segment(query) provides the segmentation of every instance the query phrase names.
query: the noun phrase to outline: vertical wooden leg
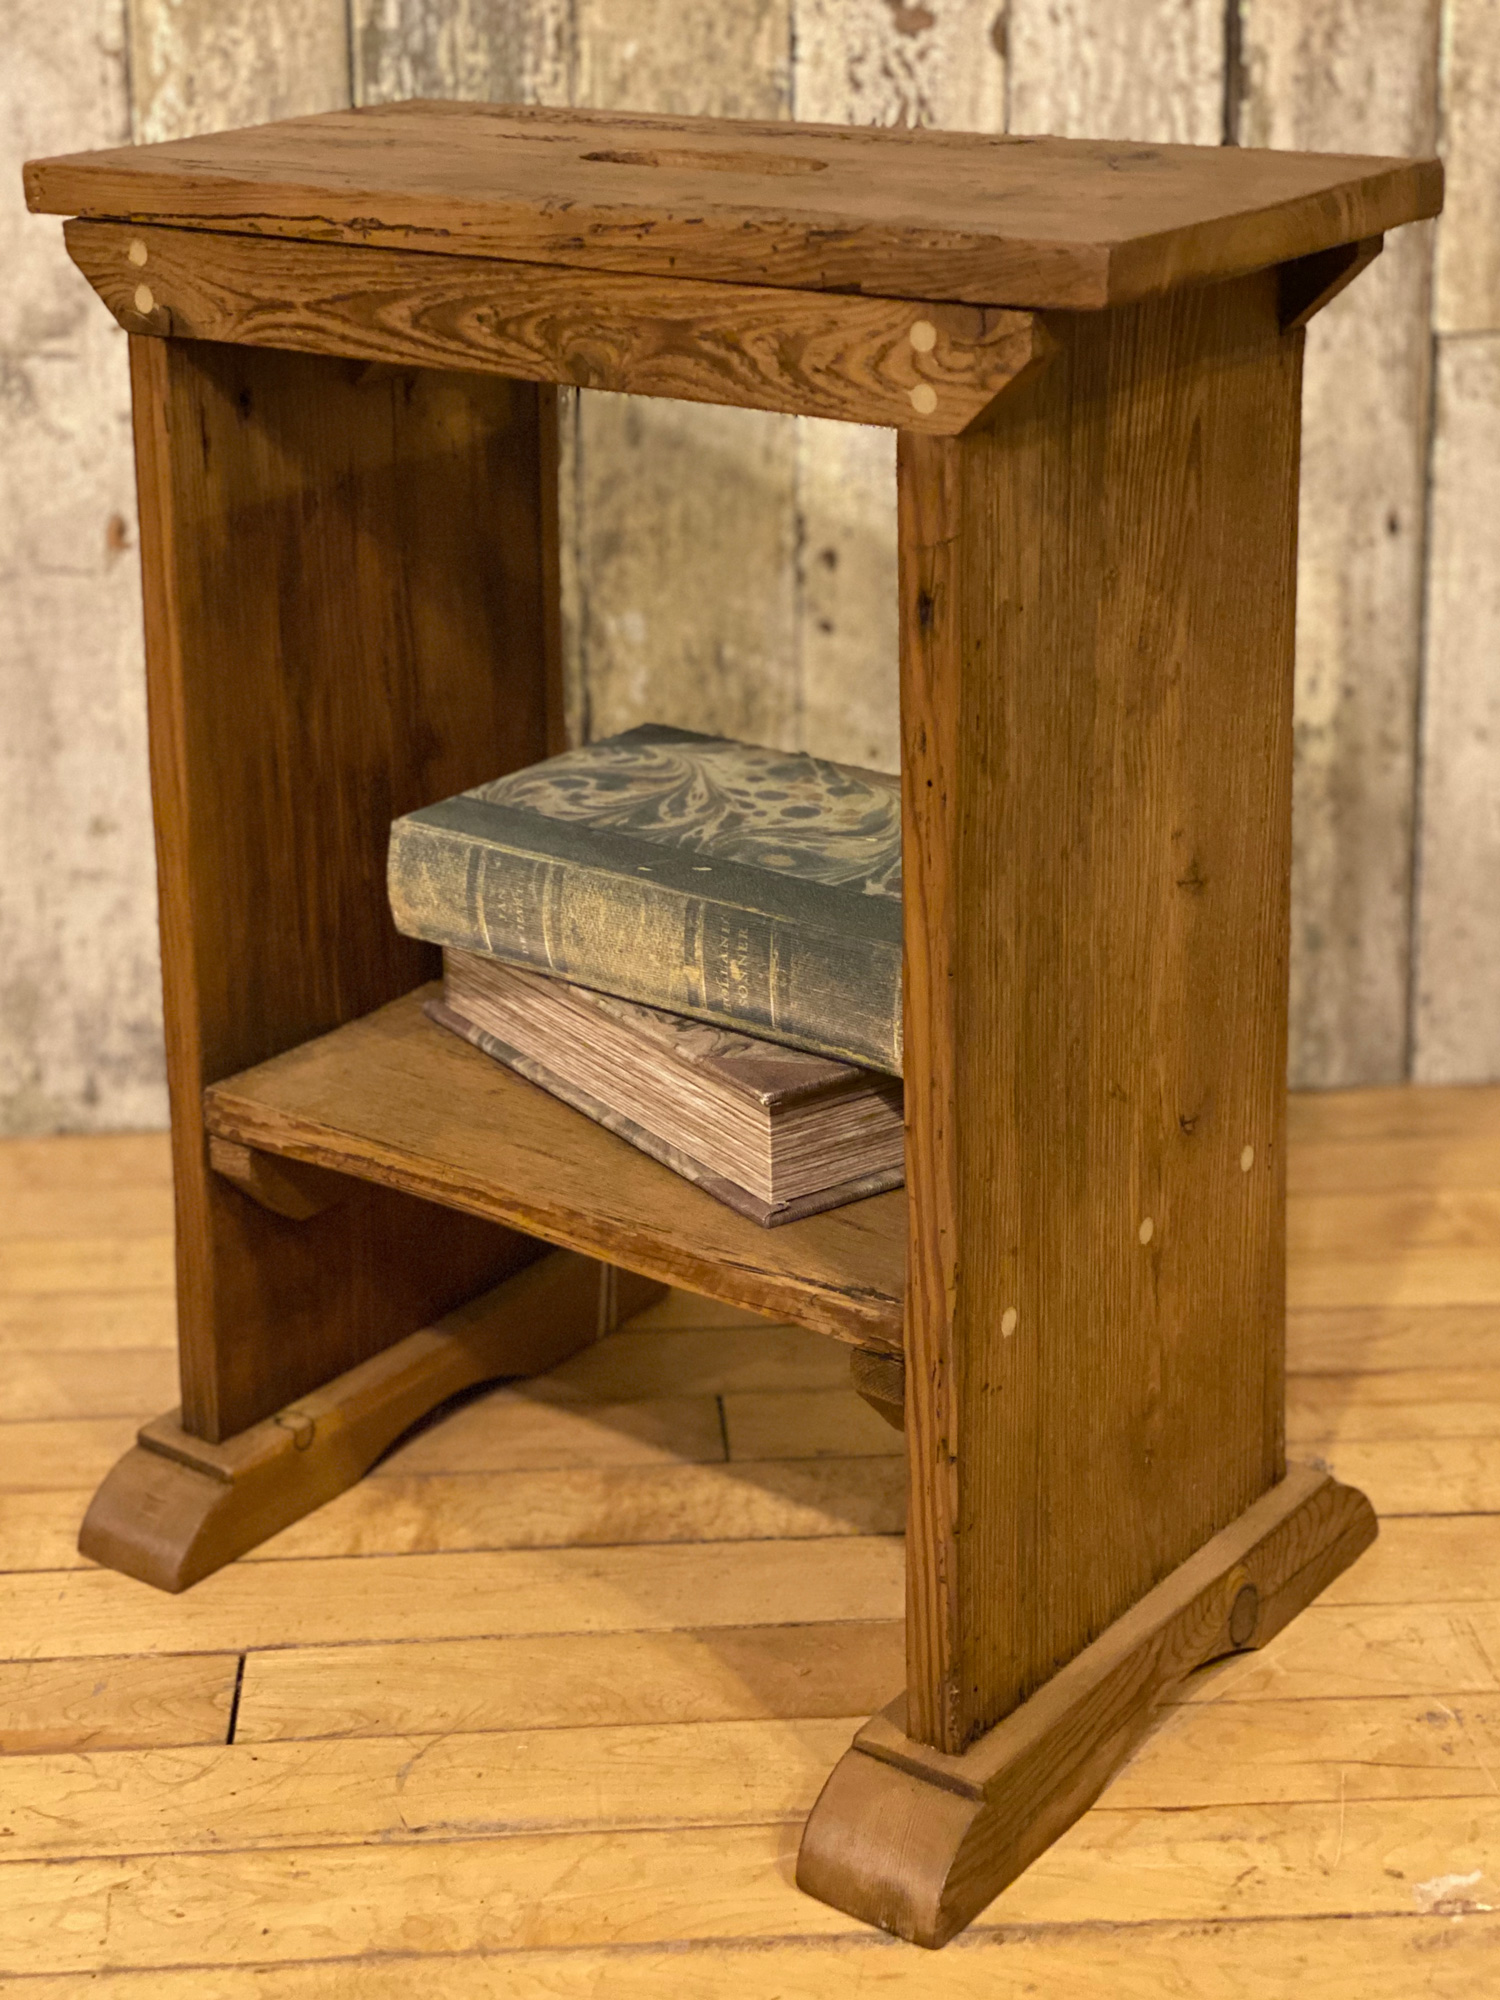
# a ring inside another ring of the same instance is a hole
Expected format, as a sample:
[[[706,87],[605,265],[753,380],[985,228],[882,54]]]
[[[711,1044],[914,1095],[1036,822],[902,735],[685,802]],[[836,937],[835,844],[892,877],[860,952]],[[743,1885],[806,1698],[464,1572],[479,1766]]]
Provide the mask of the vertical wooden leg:
[[[555,404],[552,391],[493,378],[378,367],[256,349],[134,337],[132,359],[146,610],[148,678],[175,1180],[182,1409],[150,1426],[101,1487],[82,1533],[86,1554],[164,1587],[178,1590],[351,1483],[404,1426],[461,1385],[550,1363],[598,1334],[623,1294],[606,1266],[559,1255],[527,1236],[378,1187],[210,1146],[201,1118],[204,1086],[364,1013],[432,976],[437,954],[396,934],[387,910],[383,862],[392,817],[547,754],[560,729],[555,552]]]
[[[1282,332],[1274,271],[1097,315],[1053,316],[1057,350],[1046,367],[1000,399],[987,426],[952,441],[903,436],[900,451],[907,1090],[911,1227],[907,1322],[908,1684],[898,1730],[923,1770],[982,1755],[987,1733],[1048,1703],[1060,1671],[1094,1645],[1123,1644],[1146,1595],[1175,1578],[1201,1656],[1229,1616],[1222,1575],[1205,1598],[1185,1566],[1283,1480],[1285,1062],[1290,848],[1291,710],[1301,332]],[[817,1893],[928,1942],[984,1903],[1038,1849],[1019,1837],[970,1848],[964,1894],[905,1903],[923,1840],[955,1862],[952,1786],[924,1826],[850,1845],[851,1781],[834,1779],[808,1825],[801,1880]],[[1296,1495],[1299,1574],[1314,1577],[1319,1535],[1352,1559],[1363,1502],[1306,1513]],[[1071,1791],[1050,1840],[1102,1785],[1129,1734]]]
[[[543,755],[555,696],[548,524],[555,500],[546,432],[555,415],[550,392],[500,379],[387,368],[249,348],[133,337],[132,360],[145,586],[148,676],[174,1156],[183,1428],[211,1442],[237,1433],[535,1259],[544,1247],[528,1238],[364,1184],[305,1220],[271,1212],[210,1167],[200,1107],[203,1086],[367,1011],[432,976],[436,955],[395,934],[386,905],[383,862],[391,817]]]

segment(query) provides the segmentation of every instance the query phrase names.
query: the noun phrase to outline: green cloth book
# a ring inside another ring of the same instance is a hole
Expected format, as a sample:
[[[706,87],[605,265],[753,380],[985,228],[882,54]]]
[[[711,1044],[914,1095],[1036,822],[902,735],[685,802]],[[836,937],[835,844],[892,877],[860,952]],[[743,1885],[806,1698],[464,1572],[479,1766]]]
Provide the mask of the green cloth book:
[[[394,921],[404,934],[533,968],[595,990],[897,1075],[901,1069],[901,860],[898,779],[812,757],[650,724],[553,758],[398,819],[392,827],[388,880]]]

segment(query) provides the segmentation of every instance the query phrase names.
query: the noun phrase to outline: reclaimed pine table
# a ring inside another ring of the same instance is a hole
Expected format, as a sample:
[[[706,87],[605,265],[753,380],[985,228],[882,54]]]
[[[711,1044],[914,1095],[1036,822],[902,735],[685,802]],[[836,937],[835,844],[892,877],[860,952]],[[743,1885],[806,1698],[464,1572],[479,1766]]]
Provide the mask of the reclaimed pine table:
[[[86,1553],[170,1590],[189,1584],[347,1485],[415,1418],[469,1382],[546,1368],[672,1281],[850,1342],[856,1384],[907,1433],[908,1684],[837,1765],[806,1826],[798,1879],[814,1894],[926,1945],[949,1938],[1089,1804],[1183,1673],[1275,1633],[1374,1537],[1365,1500],[1284,1456],[1284,1173],[1293,631],[1302,327],[1379,252],[1383,231],[1439,210],[1436,162],[412,103],[30,164],[29,205],[65,216],[69,251],[131,338],[177,1218],[182,1399],[109,1474],[83,1527]],[[436,955],[393,931],[382,883],[389,820],[561,747],[555,397],[560,383],[812,414],[898,430],[908,1188],[767,1233],[421,1020]]]

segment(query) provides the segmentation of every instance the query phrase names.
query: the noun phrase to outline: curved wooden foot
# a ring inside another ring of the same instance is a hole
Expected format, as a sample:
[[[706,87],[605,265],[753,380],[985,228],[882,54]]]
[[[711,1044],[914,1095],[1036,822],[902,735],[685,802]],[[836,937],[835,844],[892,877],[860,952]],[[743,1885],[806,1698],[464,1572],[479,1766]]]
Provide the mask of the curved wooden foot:
[[[653,1300],[665,1287],[572,1252],[555,1251],[426,1329],[408,1336],[278,1413],[216,1446],[182,1431],[175,1412],[151,1422],[100,1485],[82,1525],[78,1547],[86,1557],[168,1591],[183,1590],[354,1484],[404,1431],[448,1397],[488,1379],[543,1373]]]
[[[797,1870],[798,1885],[821,1900],[917,1944],[939,1947],[963,1928],[1091,1804],[1148,1727],[1160,1698],[1190,1671],[1220,1656],[1264,1644],[1370,1544],[1378,1528],[1365,1496],[1310,1468],[1296,1469],[1168,1577],[1001,1723],[960,1756],[944,1755],[904,1735],[904,1697],[870,1720],[831,1775],[806,1824]]]

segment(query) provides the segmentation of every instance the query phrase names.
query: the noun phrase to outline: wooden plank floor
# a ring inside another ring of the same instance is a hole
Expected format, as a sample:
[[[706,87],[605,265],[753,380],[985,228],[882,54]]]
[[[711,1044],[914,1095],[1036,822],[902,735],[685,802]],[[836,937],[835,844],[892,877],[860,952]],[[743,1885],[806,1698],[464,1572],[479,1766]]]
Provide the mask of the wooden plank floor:
[[[1384,2000],[1500,1992],[1500,1090],[1361,1093],[1294,1104],[1291,1446],[1366,1488],[1384,1517],[1380,1543],[1269,1649],[1200,1675],[1095,1809],[945,1953],[930,1956],[868,1932],[795,1892],[790,1878],[802,1816],[855,1725],[901,1677],[901,1477],[895,1437],[848,1390],[838,1345],[678,1295],[543,1381],[483,1395],[407,1441],[359,1488],[177,1600],[82,1563],[72,1543],[90,1489],[145,1417],[174,1403],[167,1150],[154,1135],[0,1145],[0,1805],[0,1990],[37,1999],[246,2000],[548,1997],[552,2000],[815,2000],[846,1994],[1160,2000],[1159,1996]]]

